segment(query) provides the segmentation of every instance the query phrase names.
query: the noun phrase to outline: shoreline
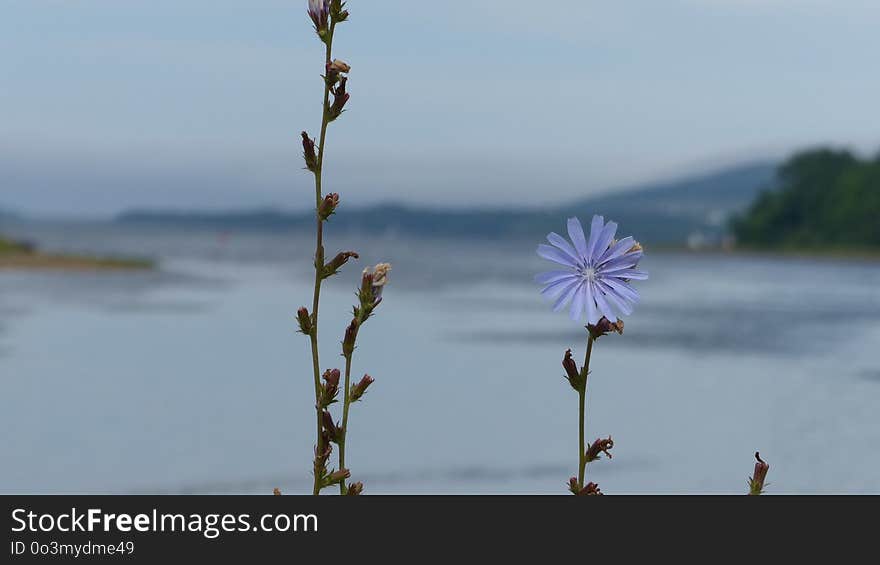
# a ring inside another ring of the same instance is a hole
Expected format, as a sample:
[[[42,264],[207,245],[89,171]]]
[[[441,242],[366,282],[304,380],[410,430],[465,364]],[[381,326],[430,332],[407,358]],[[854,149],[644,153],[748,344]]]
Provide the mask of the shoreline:
[[[155,262],[148,260],[96,257],[67,255],[58,255],[38,253],[14,253],[0,255],[0,271],[52,271],[75,272],[100,271],[130,271],[151,270],[155,268]]]

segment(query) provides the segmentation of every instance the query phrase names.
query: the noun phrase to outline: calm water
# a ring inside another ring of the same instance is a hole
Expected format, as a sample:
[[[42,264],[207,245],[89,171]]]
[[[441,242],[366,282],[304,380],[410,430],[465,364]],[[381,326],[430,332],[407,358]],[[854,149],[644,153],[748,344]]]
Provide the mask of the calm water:
[[[163,257],[160,271],[147,273],[47,274],[0,272],[0,426],[3,430],[0,492],[237,492],[307,492],[313,431],[312,390],[307,340],[295,332],[294,309],[310,301],[310,241],[294,234],[167,233],[100,227],[43,227],[20,231],[56,249],[138,253]],[[644,303],[627,322],[625,337],[604,337],[596,346],[590,388],[588,436],[614,435],[614,459],[597,462],[587,472],[608,492],[744,492],[756,449],[770,462],[771,492],[880,492],[880,263],[699,256],[653,253],[645,263],[653,278],[640,286]],[[530,279],[542,266],[530,243],[400,241],[391,237],[358,240],[365,264],[387,258],[394,263],[393,281],[377,314],[363,330],[354,370],[377,378],[364,403],[353,406],[349,456],[354,475],[373,493],[562,493],[576,458],[576,395],[562,379],[561,355],[568,346],[583,354],[583,330],[543,303]],[[339,364],[338,341],[348,318],[358,271],[352,267],[329,282],[322,309],[323,365]]]

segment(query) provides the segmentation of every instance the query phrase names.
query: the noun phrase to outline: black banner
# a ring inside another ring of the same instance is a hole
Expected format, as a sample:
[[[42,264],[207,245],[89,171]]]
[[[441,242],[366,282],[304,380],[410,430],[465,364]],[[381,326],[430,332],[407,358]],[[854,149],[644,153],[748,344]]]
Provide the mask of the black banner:
[[[617,556],[648,551],[666,556],[687,554],[752,556],[759,546],[771,544],[786,548],[789,555],[811,554],[825,545],[839,557],[873,545],[873,518],[880,509],[879,497],[681,497],[607,496],[602,497],[418,496],[309,497],[302,496],[0,496],[5,514],[1,563],[54,562],[83,562],[153,563],[191,561],[294,562],[315,558],[332,561],[342,558],[403,558],[418,563],[433,556],[459,560],[478,553],[502,558],[580,554],[587,560],[603,555]]]

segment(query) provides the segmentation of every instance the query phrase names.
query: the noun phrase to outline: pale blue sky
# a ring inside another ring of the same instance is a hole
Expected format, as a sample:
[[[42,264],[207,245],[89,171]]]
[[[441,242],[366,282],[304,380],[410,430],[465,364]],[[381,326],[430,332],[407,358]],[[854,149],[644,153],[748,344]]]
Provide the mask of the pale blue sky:
[[[339,29],[336,55],[352,64],[350,111],[330,129],[327,184],[351,204],[390,200],[458,206],[495,203],[527,205],[554,203],[608,188],[757,157],[782,155],[794,148],[819,143],[845,144],[868,151],[880,146],[876,115],[880,98],[880,2],[874,0],[560,0],[552,2],[513,0],[452,1],[348,0],[353,20]],[[310,178],[301,171],[299,131],[318,129],[322,51],[305,13],[306,0],[0,0],[0,206],[41,213],[108,214],[130,206],[174,208],[305,207],[310,203]]]

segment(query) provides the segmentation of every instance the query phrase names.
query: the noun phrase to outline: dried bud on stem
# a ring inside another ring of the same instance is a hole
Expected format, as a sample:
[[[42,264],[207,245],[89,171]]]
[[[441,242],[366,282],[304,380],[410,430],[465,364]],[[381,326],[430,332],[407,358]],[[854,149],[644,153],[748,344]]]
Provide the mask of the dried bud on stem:
[[[299,332],[310,336],[313,328],[311,317],[308,311],[305,307],[300,307],[297,312],[297,319],[299,326]]]
[[[339,195],[336,193],[330,193],[325,195],[318,209],[318,216],[322,221],[326,221],[335,211],[339,204]]]
[[[584,384],[584,380],[581,375],[576,363],[572,357],[572,353],[570,349],[566,350],[562,364],[566,372],[565,378],[566,378],[574,390],[580,391]]]
[[[594,340],[611,332],[615,332],[622,335],[624,330],[624,322],[619,319],[612,323],[607,318],[603,317],[594,325],[591,324],[586,326],[587,329]]]
[[[336,398],[339,390],[339,383],[341,375],[339,369],[334,369],[330,370],[327,370],[323,375],[324,384],[322,385],[321,392],[321,396],[319,402],[319,408],[323,410],[336,402]]]
[[[608,458],[612,458],[610,451],[615,444],[610,436],[605,439],[598,439],[593,442],[585,454],[585,461],[589,463],[601,458],[601,453],[605,453]]]
[[[603,495],[597,483],[591,482],[586,485],[582,488],[579,488],[577,477],[571,477],[569,481],[569,491],[578,496],[595,495]]]
[[[374,378],[367,374],[365,374],[360,381],[351,387],[350,394],[351,402],[358,402],[363,396],[371,384],[375,382]]]
[[[359,325],[357,321],[353,319],[345,331],[342,347],[343,357],[350,358],[354,351]]]
[[[763,493],[763,490],[767,473],[769,469],[769,465],[760,458],[759,452],[755,452],[755,457],[757,461],[755,465],[753,476],[749,478],[749,483],[750,495],[759,495]]]
[[[338,78],[338,82],[331,89],[334,99],[333,103],[328,108],[328,121],[331,122],[337,119],[344,111],[344,107],[350,98],[350,94],[346,92],[347,77],[343,76]],[[329,71],[328,73],[327,77],[330,77]]]
[[[306,169],[314,173],[318,173],[318,162],[315,145],[315,141],[308,136],[307,132],[304,131],[300,134],[302,135],[303,155],[306,166]]]
[[[337,274],[340,268],[351,259],[358,259],[359,255],[353,251],[347,251],[339,253],[329,262],[323,266],[323,271],[322,275],[325,279]]]
[[[344,431],[339,425],[334,422],[331,414],[327,411],[322,411],[322,426],[327,435],[326,436],[329,441],[330,442],[338,444],[343,437]]]
[[[347,469],[341,469],[328,475],[325,480],[324,486],[331,486],[342,482],[350,477],[350,471]]]
[[[322,434],[322,444],[320,452],[317,446],[315,448],[314,471],[316,477],[320,480],[326,475],[326,465],[332,453],[332,446],[328,437],[324,434]]]
[[[346,491],[346,495],[351,496],[357,496],[362,494],[364,486],[361,482],[354,482],[356,483],[351,483],[348,487]]]

